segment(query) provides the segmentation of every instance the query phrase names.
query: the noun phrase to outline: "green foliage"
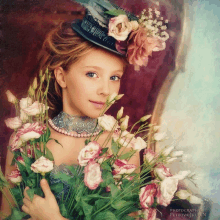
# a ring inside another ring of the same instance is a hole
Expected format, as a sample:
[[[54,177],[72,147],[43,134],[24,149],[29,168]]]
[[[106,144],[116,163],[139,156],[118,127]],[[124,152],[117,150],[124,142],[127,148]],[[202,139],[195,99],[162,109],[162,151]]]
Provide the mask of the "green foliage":
[[[118,144],[112,139],[112,147],[111,145],[113,155],[117,156],[116,155],[118,154],[119,150],[120,149]]]
[[[104,13],[106,14],[114,16],[122,15],[126,15],[126,12],[122,10],[114,9],[113,10],[107,11]]]
[[[8,218],[11,220],[22,220],[26,215],[27,217],[27,214],[18,210],[17,208],[13,208],[12,211],[12,213],[10,217]]]
[[[108,150],[108,148],[102,148],[102,154],[101,152],[99,156],[103,156]]]
[[[45,157],[50,160],[53,161],[54,161],[54,158],[52,153],[45,145]],[[62,145],[61,144],[61,146],[62,146]]]
[[[60,212],[63,217],[68,218],[68,216],[69,216],[66,208],[64,204],[63,203],[58,207],[60,208]]]
[[[99,213],[95,216],[94,220],[118,220],[114,214],[112,212],[108,211],[104,211]]]
[[[34,196],[35,190],[33,189],[29,189],[26,191],[31,201],[32,201]]]
[[[122,159],[120,160],[124,159],[128,159],[136,152],[133,150],[131,151],[119,156],[118,159]]]
[[[51,191],[54,192],[59,193],[63,190],[64,184],[62,183],[56,183],[58,184],[54,184],[50,186]]]
[[[102,175],[103,182],[100,184],[102,187],[107,187],[109,184],[114,183],[114,179],[112,173],[107,170],[103,170]]]

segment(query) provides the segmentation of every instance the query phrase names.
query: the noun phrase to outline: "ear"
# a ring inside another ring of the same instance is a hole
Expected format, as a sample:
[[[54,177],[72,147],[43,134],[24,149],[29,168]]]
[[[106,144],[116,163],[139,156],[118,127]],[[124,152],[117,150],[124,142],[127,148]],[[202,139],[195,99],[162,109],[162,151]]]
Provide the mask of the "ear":
[[[62,67],[58,67],[54,70],[54,74],[57,82],[61,87],[62,88],[66,88],[66,85],[65,72]]]

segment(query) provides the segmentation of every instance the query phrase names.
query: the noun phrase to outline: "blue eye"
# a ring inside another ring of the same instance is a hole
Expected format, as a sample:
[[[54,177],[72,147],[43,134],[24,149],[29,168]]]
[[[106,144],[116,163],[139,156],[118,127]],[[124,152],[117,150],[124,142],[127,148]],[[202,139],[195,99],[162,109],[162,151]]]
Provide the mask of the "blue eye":
[[[121,78],[118,76],[113,76],[109,78],[113,81],[119,81]]]
[[[85,74],[87,75],[86,76],[90,77],[91,78],[96,78],[97,76],[97,74],[93,72],[89,72]]]

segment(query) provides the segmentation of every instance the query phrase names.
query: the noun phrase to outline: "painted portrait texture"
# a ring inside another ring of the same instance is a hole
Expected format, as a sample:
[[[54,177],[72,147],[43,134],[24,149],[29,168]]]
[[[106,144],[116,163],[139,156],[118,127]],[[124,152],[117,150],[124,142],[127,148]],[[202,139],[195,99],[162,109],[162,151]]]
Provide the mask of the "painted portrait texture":
[[[116,144],[122,138],[126,143],[127,134],[123,137],[123,131],[130,127],[138,134],[139,128],[132,125],[146,114],[148,123],[156,127],[166,118],[165,110],[170,110],[165,104],[170,102],[168,94],[172,94],[171,87],[175,82],[179,73],[184,70],[189,52],[188,48],[191,43],[191,37],[190,32],[193,28],[194,20],[189,17],[190,10],[197,6],[198,1],[172,0],[167,1],[141,0],[143,1],[118,0],[112,5],[109,1],[89,0],[66,1],[54,0],[40,1],[36,0],[20,1],[13,0],[3,3],[0,9],[2,17],[1,25],[2,31],[1,61],[0,92],[1,107],[0,116],[2,122],[6,119],[6,124],[0,123],[0,137],[1,145],[0,160],[2,169],[8,176],[14,168],[10,167],[13,157],[12,152],[18,150],[21,139],[26,141],[25,128],[29,131],[26,125],[18,129],[18,137],[15,131],[16,144],[7,143],[11,135],[10,124],[7,118],[14,117],[17,112],[8,101],[5,92],[10,90],[20,102],[19,110],[29,116],[22,122],[38,115],[48,116],[47,122],[48,130],[41,126],[41,116],[37,118],[37,124],[30,128],[38,136],[28,139],[27,143],[37,146],[33,153],[40,151],[40,146],[32,140],[45,133],[45,139],[49,132],[47,147],[43,151],[48,158],[39,158],[31,168],[34,173],[42,173],[43,177],[46,172],[37,170],[41,163],[50,168],[51,164],[47,161],[50,156],[46,149],[51,153],[55,164],[48,179],[51,185],[58,186],[60,182],[57,178],[57,173],[65,173],[76,181],[72,175],[68,166],[74,164],[77,175],[84,175],[84,182],[89,189],[98,191],[100,185],[105,186],[105,180],[101,172],[106,169],[98,156],[103,155],[100,145],[110,148],[109,143],[105,144],[108,137],[108,133],[115,129],[113,138]],[[171,175],[169,168],[164,167],[159,163],[154,166],[160,169],[158,173],[152,169],[148,174],[148,178],[155,179],[150,185],[140,192],[140,206],[144,211],[140,215],[135,207],[131,215],[125,217],[120,213],[114,212],[115,216],[123,216],[123,219],[175,219],[179,220],[190,219],[209,219],[210,209],[210,201],[206,200],[192,187],[188,190],[187,182],[181,181],[187,174],[178,174],[176,169],[181,163],[178,156],[178,161]],[[27,187],[24,192],[22,210],[34,219],[50,219],[53,212],[53,219],[67,219],[67,215],[60,205],[61,201],[69,196],[70,185],[64,181],[63,191],[55,194],[55,198],[46,182],[42,181],[40,185],[46,198],[38,196],[32,198],[40,203],[32,203]],[[119,158],[111,164],[111,156],[106,155],[104,160],[110,161],[109,166],[114,178],[122,177],[132,181],[133,177],[127,174],[133,173],[136,167],[146,162],[149,148],[151,157],[158,152],[162,145],[156,144],[156,136],[147,135],[153,130],[150,128],[131,141],[131,145],[138,150],[128,164],[127,159]],[[114,128],[115,119],[108,118],[108,123],[104,125],[107,132],[103,132],[103,123],[98,119],[103,109],[107,109],[107,114],[112,115],[120,121],[120,114],[127,115],[119,123],[120,127]],[[118,182],[115,189],[111,180],[106,187],[106,193],[117,191],[117,187],[123,189],[125,182]],[[34,88],[39,91],[39,99],[33,103],[28,98],[22,101],[27,94],[35,96],[29,88]],[[158,181],[164,181],[164,176],[168,178],[176,176],[170,179],[170,190],[160,188]],[[1,208],[6,214],[10,214],[6,200],[2,197]],[[87,219],[91,219],[88,214],[92,208],[89,201],[83,210]],[[172,201],[175,189],[185,193],[175,197],[184,200]],[[122,203],[115,205],[115,210],[122,210],[123,202],[130,202],[125,199]],[[77,168],[77,163],[84,167],[84,174]],[[161,192],[170,197],[169,202],[162,196]],[[106,211],[108,219],[117,219],[110,214]],[[94,136],[98,135],[99,141],[90,141]],[[83,213],[79,211],[78,219],[83,219]],[[108,109],[108,103],[117,102]],[[94,219],[103,219],[99,213]],[[45,98],[47,104],[38,103]],[[155,193],[155,197],[149,196],[147,189],[151,194]],[[167,129],[161,124],[161,131]],[[17,158],[19,164],[25,162]],[[6,148],[9,144],[12,153]],[[21,171],[22,164],[16,168]],[[103,208],[97,201],[96,206]],[[42,110],[37,113],[35,107]],[[143,143],[144,137],[148,141]],[[199,197],[192,197],[194,193]],[[161,171],[163,176],[158,177]],[[124,94],[122,99],[119,94]],[[150,31],[146,32],[146,26]],[[106,29],[106,19],[108,24]]]

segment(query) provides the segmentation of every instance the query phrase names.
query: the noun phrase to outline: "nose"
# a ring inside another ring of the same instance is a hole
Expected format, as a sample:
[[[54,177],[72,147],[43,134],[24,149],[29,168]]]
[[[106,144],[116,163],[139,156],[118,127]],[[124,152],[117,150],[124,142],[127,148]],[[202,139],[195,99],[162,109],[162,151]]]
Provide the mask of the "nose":
[[[109,79],[104,79],[100,81],[99,86],[97,90],[98,95],[108,96],[110,93],[110,83]]]

